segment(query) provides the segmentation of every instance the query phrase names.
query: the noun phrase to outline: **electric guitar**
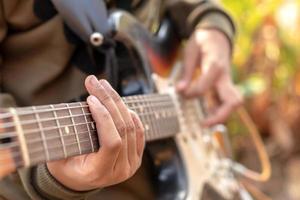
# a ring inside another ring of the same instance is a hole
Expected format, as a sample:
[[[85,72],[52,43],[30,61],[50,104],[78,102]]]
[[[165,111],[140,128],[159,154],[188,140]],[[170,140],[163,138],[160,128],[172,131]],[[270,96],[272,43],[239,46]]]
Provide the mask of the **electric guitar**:
[[[237,191],[239,184],[234,175],[222,148],[227,137],[221,128],[217,131],[207,128],[202,128],[199,123],[205,115],[203,104],[198,99],[186,100],[176,94],[173,85],[180,71],[180,63],[176,61],[177,50],[180,45],[180,40],[174,33],[171,20],[163,21],[158,32],[153,36],[133,17],[128,13],[121,11],[115,11],[110,14],[109,18],[116,31],[115,39],[129,50],[134,57],[133,61],[138,67],[134,68],[137,78],[128,77],[120,83],[120,93],[126,96],[122,98],[127,105],[139,115],[144,125],[147,144],[145,155],[150,158],[152,165],[151,173],[154,190],[158,199],[200,199],[206,187],[212,188],[223,199],[231,199]],[[4,177],[19,168],[33,166],[40,163],[98,151],[101,147],[98,141],[95,125],[87,104],[83,102],[2,109],[0,111],[0,177]]]

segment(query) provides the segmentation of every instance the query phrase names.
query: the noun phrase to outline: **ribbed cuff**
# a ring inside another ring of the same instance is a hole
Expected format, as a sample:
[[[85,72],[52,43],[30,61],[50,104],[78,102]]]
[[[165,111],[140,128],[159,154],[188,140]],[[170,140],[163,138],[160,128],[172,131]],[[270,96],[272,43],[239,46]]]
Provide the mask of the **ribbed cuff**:
[[[230,19],[226,17],[224,17],[224,14],[219,12],[210,12],[203,16],[202,18],[196,27],[196,29],[200,28],[205,29],[216,29],[222,32],[226,36],[229,41],[231,48],[231,52],[233,48],[233,42],[235,34],[235,30],[233,25]]]
[[[11,107],[16,105],[16,103],[14,99],[11,95],[4,93],[0,93],[0,108],[3,107]]]
[[[46,164],[41,164],[43,165],[38,165],[34,170],[33,177],[33,181],[35,189],[39,191],[41,195],[48,199],[68,199],[80,200],[85,199],[90,195],[100,190],[100,189],[90,191],[86,192],[80,192],[74,191],[68,188],[67,188],[60,183],[52,176],[47,168]]]

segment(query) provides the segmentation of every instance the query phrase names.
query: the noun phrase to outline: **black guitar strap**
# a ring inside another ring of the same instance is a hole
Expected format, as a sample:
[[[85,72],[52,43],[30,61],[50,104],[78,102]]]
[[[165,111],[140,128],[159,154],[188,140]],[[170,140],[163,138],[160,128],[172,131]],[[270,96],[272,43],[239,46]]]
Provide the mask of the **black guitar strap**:
[[[97,51],[105,57],[105,71],[107,79],[115,89],[118,85],[118,64],[115,51],[115,42],[113,39],[113,27],[109,24],[107,6],[104,0],[63,0],[65,1],[57,0],[51,0],[56,8],[58,12],[65,22],[74,33],[87,44],[92,53],[95,49]],[[104,37],[103,42],[100,46],[94,47],[90,42],[90,37],[94,32],[100,33]],[[100,54],[93,54],[96,55]]]

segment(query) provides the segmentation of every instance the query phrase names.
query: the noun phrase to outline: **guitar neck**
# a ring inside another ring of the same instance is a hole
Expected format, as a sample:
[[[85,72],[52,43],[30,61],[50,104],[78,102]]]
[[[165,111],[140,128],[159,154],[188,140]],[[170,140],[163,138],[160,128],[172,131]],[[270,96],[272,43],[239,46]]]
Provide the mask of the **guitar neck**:
[[[86,102],[79,102],[75,103],[39,106],[18,108],[4,109],[0,111],[0,150],[9,149],[14,153],[14,161],[17,167],[28,166],[47,161],[55,160],[69,157],[98,151],[100,147],[98,140],[98,136],[94,122]],[[169,95],[152,94],[150,95],[141,95],[126,97],[122,98],[127,106],[138,114],[145,128],[145,135],[146,141],[150,141],[169,137],[179,132],[179,124],[175,107],[173,100]]]

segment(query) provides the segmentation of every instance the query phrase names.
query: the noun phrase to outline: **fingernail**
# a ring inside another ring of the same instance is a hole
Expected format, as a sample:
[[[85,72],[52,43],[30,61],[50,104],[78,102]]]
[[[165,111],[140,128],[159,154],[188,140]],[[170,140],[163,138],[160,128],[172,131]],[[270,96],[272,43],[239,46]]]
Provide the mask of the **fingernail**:
[[[99,83],[97,79],[93,74],[90,78],[90,83],[94,86],[98,86]]]
[[[88,97],[88,101],[94,104],[97,104],[98,102],[98,100],[95,96],[91,95]]]

